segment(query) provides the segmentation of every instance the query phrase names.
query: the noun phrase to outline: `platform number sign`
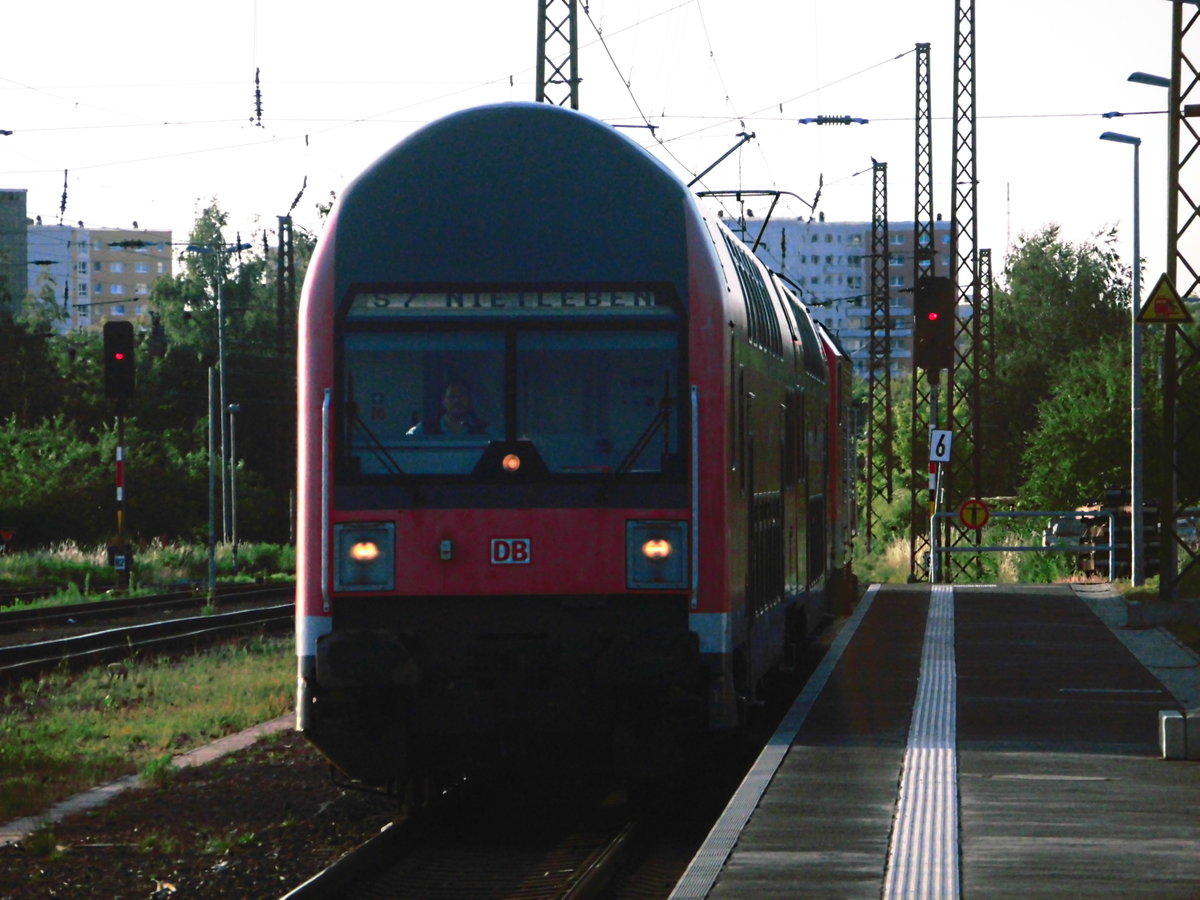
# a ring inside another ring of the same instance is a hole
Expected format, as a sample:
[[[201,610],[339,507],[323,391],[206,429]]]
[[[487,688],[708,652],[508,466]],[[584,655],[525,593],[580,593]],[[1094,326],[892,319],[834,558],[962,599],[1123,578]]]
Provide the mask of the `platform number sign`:
[[[949,462],[951,457],[952,430],[931,429],[930,434],[930,440],[929,444],[930,452],[929,458],[930,462],[938,462],[942,463]]]

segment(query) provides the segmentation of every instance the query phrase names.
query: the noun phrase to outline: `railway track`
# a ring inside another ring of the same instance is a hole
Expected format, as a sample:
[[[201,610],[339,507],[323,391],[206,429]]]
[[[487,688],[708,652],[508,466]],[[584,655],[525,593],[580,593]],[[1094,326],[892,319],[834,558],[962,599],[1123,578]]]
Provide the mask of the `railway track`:
[[[204,597],[135,598],[51,608],[0,613],[0,630],[11,634],[19,629],[62,629],[68,625],[77,632],[80,622],[136,617],[143,620],[149,615],[171,614],[170,618],[68,634],[41,640],[19,642],[0,647],[0,682],[29,677],[61,666],[82,667],[122,660],[137,652],[174,652],[250,630],[284,631],[292,627],[294,612],[291,586],[237,595],[238,609],[203,615]],[[196,608],[197,615],[179,615],[190,606]]]
[[[582,801],[572,788],[555,803],[552,789],[545,786],[533,790],[550,792],[531,802],[528,797],[452,803],[455,809],[398,821],[287,895],[285,900],[325,900],[329,898],[512,898],[527,900],[580,900],[599,896],[638,851],[642,829],[624,807],[604,804],[598,796]]]
[[[666,898],[762,748],[826,649],[822,643],[809,647],[790,674],[777,680],[747,732],[736,740],[712,744],[710,761],[693,775],[643,787],[633,805],[611,790],[607,797],[593,784],[590,807],[578,800],[587,790],[555,783],[549,776],[523,788],[512,786],[512,803],[527,811],[518,815],[494,799],[485,807],[468,797],[455,799],[450,810],[398,821],[287,895],[284,900],[324,900],[328,898],[422,898],[554,900],[611,897]],[[525,790],[541,796],[531,801],[516,795]]]
[[[122,597],[76,604],[65,604],[35,608],[0,609],[0,635],[26,631],[32,628],[51,627],[100,620],[110,620],[125,615],[140,615],[194,608],[198,610],[210,602],[207,595],[189,589],[153,595],[136,597]],[[219,588],[213,599],[217,603],[292,595],[293,587],[255,585],[236,585]],[[31,594],[26,599],[36,599],[45,594]]]

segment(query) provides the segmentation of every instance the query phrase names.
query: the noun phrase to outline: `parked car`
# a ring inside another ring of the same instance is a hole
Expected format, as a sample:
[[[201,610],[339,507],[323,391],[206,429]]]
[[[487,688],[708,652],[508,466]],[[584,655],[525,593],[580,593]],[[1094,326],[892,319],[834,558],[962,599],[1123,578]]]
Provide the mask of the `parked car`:
[[[1080,517],[1063,516],[1051,518],[1043,534],[1043,547],[1063,546],[1074,547],[1082,543],[1082,539],[1091,523],[1091,517]]]

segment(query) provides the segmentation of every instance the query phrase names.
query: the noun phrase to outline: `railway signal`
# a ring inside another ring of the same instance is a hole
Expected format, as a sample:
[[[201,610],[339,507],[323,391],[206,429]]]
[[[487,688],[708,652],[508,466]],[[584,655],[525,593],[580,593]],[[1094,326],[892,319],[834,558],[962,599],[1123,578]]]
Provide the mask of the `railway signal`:
[[[127,321],[105,322],[103,330],[104,374],[105,396],[111,399],[131,398],[135,392],[135,374],[134,370],[135,356],[134,333],[132,323]]]
[[[914,301],[913,365],[931,373],[952,368],[954,359],[955,314],[956,300],[954,285],[949,278],[937,276],[921,280],[916,287]]]

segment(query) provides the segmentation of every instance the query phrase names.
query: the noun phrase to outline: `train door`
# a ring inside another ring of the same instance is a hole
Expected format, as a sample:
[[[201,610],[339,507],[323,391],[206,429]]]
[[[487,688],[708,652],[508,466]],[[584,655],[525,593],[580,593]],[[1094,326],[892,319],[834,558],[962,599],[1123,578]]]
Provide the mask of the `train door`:
[[[828,553],[825,478],[827,467],[826,449],[822,440],[822,421],[825,411],[820,403],[815,403],[805,423],[804,440],[806,459],[805,471],[808,484],[807,503],[807,585],[810,592],[820,586],[820,581],[825,573]]]
[[[791,496],[787,503],[789,518],[787,542],[785,550],[788,562],[790,583],[794,586],[796,591],[802,591],[807,582],[807,565],[805,541],[808,528],[806,513],[808,490],[806,476],[805,427],[806,409],[804,393],[798,388],[789,389],[787,397],[784,483]]]

